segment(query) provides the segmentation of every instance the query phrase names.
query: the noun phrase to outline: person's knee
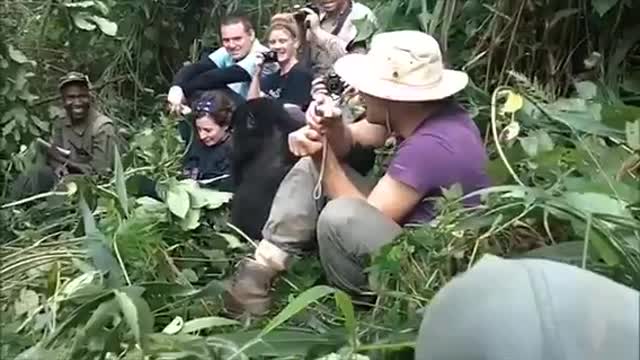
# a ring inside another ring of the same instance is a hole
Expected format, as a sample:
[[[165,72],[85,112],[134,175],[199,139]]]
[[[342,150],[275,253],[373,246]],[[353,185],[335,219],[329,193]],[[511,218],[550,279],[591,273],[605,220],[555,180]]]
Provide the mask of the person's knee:
[[[315,165],[311,158],[309,157],[302,157],[295,163],[292,169],[292,170],[310,172],[314,170],[315,169]]]
[[[345,250],[351,252],[358,252],[358,247],[351,237],[340,235],[346,233],[356,222],[358,217],[364,213],[363,208],[369,205],[364,200],[352,198],[340,198],[329,201],[319,216],[317,226],[317,236],[319,244],[339,238],[341,246]]]

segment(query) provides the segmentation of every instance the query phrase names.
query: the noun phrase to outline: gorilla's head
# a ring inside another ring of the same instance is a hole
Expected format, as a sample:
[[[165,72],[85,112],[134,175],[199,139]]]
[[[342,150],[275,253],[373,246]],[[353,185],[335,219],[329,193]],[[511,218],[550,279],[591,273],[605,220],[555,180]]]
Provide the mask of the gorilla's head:
[[[276,100],[269,98],[256,98],[248,101],[238,106],[232,117],[234,157],[237,161],[243,161],[265,151],[279,149],[281,155],[285,157],[290,156],[287,139],[288,134],[304,125],[300,120],[293,117],[291,111],[285,110],[284,106]]]

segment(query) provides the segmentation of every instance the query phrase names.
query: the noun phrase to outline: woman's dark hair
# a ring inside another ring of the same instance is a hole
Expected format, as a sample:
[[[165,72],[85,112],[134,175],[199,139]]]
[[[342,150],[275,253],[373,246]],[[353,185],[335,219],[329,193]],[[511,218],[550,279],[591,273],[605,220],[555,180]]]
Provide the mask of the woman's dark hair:
[[[194,119],[198,119],[205,116],[210,115],[216,124],[220,126],[229,126],[231,122],[231,117],[235,109],[235,105],[230,98],[222,90],[209,90],[211,91],[204,92],[198,99],[193,102],[192,107],[194,114]]]

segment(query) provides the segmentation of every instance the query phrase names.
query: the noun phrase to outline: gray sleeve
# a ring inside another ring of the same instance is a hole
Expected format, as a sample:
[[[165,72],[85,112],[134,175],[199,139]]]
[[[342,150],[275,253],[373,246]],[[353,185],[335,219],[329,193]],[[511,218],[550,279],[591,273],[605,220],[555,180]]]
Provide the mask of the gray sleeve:
[[[546,260],[505,260],[488,254],[468,271],[446,285],[435,297],[425,311],[416,346],[416,360],[541,360],[606,359],[637,360],[639,355],[639,293],[599,275],[573,266]]]

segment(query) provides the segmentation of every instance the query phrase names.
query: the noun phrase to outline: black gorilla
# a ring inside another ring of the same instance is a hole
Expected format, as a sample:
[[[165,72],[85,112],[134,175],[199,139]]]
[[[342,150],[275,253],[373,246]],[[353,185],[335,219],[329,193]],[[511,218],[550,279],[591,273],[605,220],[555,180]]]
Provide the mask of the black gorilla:
[[[235,190],[231,206],[231,223],[241,230],[252,239],[261,239],[261,231],[268,217],[273,199],[281,181],[298,159],[288,149],[288,134],[304,126],[304,114],[298,109],[287,109],[276,100],[268,98],[258,98],[239,105],[232,117],[233,134],[232,139],[233,146],[232,171]],[[356,147],[346,161],[359,172],[365,174],[372,168],[375,158],[374,150]]]
[[[258,240],[261,236],[261,230],[268,217],[273,199],[281,181],[298,159],[289,151],[287,137],[289,133],[301,127],[304,123],[294,120],[278,101],[267,98],[259,98],[248,101],[237,108],[232,117],[233,134],[232,139],[233,146],[232,169],[235,190],[231,206],[231,222],[251,238]]]

